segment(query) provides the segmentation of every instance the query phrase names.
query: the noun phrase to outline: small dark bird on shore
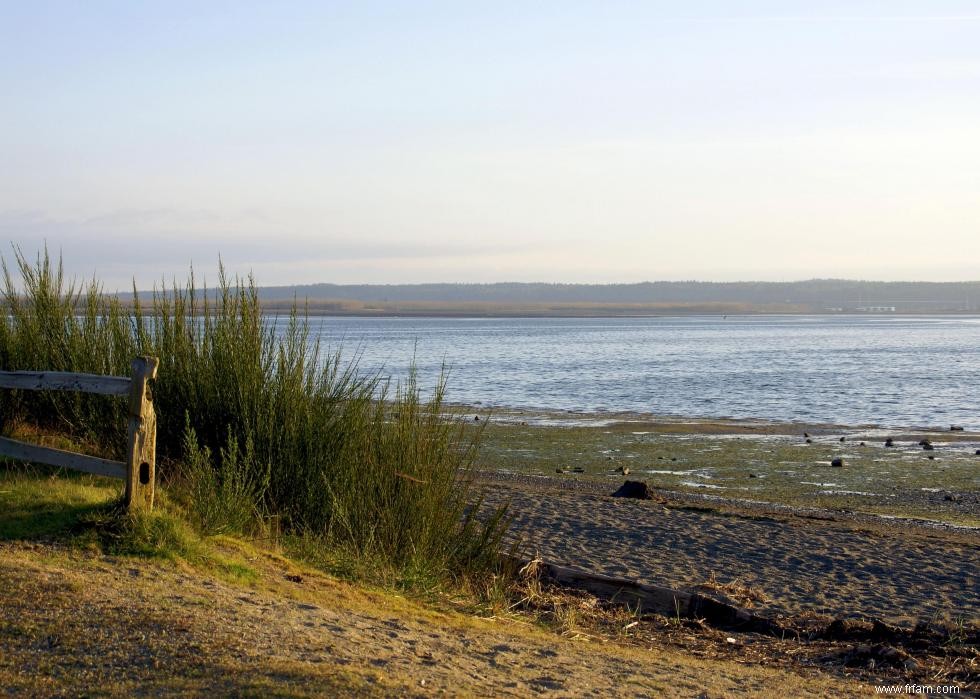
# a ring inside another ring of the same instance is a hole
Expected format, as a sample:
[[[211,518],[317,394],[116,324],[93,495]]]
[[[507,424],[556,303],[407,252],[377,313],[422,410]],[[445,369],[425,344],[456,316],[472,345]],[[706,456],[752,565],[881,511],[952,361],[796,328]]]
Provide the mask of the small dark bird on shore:
[[[845,442],[845,437],[841,436],[839,440],[841,443]]]
[[[890,438],[887,438],[884,444],[885,447],[893,447],[894,443],[893,439],[889,437]]]
[[[803,435],[805,438],[809,438],[810,436],[808,432],[804,432]]]
[[[844,466],[844,462],[842,458],[839,457],[835,458],[831,461],[831,466],[834,467],[842,467]]]
[[[919,446],[924,446],[930,444],[931,444],[931,442],[928,438],[924,438],[918,442]]]
[[[812,439],[808,438],[805,441],[806,444],[812,444]]]
[[[923,450],[930,451],[934,450],[934,446],[930,443],[927,443],[923,445]]]

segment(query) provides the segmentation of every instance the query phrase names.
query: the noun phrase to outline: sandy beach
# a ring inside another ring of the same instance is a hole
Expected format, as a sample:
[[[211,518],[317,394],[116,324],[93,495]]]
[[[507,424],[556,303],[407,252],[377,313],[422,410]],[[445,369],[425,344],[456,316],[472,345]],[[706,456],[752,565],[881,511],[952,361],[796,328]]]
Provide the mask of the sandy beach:
[[[483,471],[479,477],[487,505],[509,504],[514,518],[512,536],[522,539],[525,554],[563,565],[678,588],[688,588],[713,578],[722,583],[739,581],[767,597],[754,607],[769,614],[794,615],[811,612],[874,618],[907,623],[920,618],[975,622],[980,618],[980,534],[976,529],[939,526],[830,511],[796,511],[769,506],[750,508],[705,503],[686,495],[656,491],[654,500],[614,498],[607,483]]]

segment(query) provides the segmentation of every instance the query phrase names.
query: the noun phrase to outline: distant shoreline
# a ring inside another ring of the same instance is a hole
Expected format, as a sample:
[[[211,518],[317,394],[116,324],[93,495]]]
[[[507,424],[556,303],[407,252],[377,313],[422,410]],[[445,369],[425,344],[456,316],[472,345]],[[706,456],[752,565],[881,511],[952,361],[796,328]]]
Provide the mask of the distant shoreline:
[[[511,282],[489,283],[358,284],[297,284],[286,286],[260,286],[239,278],[234,285],[241,284],[272,312],[287,310],[296,302],[313,315],[436,317],[629,317],[691,315],[868,313],[911,314],[980,313],[980,281],[948,282],[880,282],[833,279],[815,279],[791,282],[650,282],[619,284],[574,284]],[[141,300],[149,300],[153,293],[147,290],[137,292]],[[118,295],[125,303],[127,294]]]
[[[584,319],[698,317],[734,317],[777,316],[866,317],[980,317],[979,310],[905,310],[890,312],[845,310],[836,311],[790,307],[745,307],[739,304],[732,304],[733,308],[713,306],[678,306],[674,305],[627,307],[619,306],[598,306],[594,307],[549,305],[509,306],[503,305],[449,304],[408,306],[400,304],[388,306],[346,303],[340,304],[298,300],[294,306],[293,301],[260,301],[261,311],[264,316],[287,316],[295,308],[303,315],[311,317],[388,318],[485,318],[540,319],[555,318]],[[133,309],[132,299],[119,298],[123,309]],[[144,309],[144,313],[151,313],[152,309]]]
[[[498,308],[474,307],[469,305],[413,308],[391,307],[336,308],[323,306],[312,302],[308,305],[298,302],[299,309],[312,317],[397,318],[542,318],[644,318],[709,316],[716,317],[735,316],[793,316],[862,317],[967,317],[980,315],[977,311],[906,311],[884,312],[856,311],[828,311],[776,308],[742,308],[734,309],[671,307],[629,308],[616,307],[606,308],[557,307],[541,308],[502,307]],[[274,302],[261,304],[264,315],[282,315],[290,312],[293,307],[291,303]]]

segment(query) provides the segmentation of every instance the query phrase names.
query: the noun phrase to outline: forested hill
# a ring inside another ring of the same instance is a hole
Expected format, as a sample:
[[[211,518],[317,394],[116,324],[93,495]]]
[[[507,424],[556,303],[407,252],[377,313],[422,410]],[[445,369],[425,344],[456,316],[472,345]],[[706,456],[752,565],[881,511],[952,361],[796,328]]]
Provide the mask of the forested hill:
[[[262,301],[273,304],[308,299],[313,308],[330,301],[339,310],[352,310],[365,304],[380,311],[401,307],[421,309],[448,306],[560,307],[565,308],[623,307],[690,307],[703,310],[730,306],[753,310],[812,312],[836,311],[855,312],[874,310],[884,312],[980,312],[980,281],[939,283],[925,282],[878,282],[830,279],[817,279],[797,282],[650,282],[630,284],[557,284],[535,283],[371,285],[321,284],[260,288]]]

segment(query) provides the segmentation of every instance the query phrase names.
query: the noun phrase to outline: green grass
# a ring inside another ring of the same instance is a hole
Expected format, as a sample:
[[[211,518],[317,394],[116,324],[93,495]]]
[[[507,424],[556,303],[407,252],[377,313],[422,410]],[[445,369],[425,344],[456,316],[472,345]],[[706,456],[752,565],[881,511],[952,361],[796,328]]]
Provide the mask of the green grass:
[[[225,556],[193,527],[182,510],[168,499],[165,492],[160,492],[159,502],[154,511],[146,513],[128,513],[123,506],[118,481],[46,467],[26,467],[0,462],[0,540],[19,541],[60,542],[74,549],[94,551],[107,555],[136,557],[186,563],[208,569],[219,577],[242,583],[254,581],[257,573],[241,561]]]
[[[128,375],[131,357],[146,354],[160,357],[159,375],[151,388],[158,419],[158,475],[193,522],[204,533],[276,531],[306,537],[374,564],[405,572],[405,577],[454,577],[492,568],[506,523],[502,512],[477,518],[468,474],[480,436],[466,433],[462,420],[446,416],[441,382],[426,401],[412,376],[404,385],[389,386],[376,375],[361,375],[356,364],[342,364],[339,352],[326,356],[312,340],[305,315],[294,305],[286,331],[278,335],[262,313],[253,281],[220,277],[217,289],[199,289],[194,279],[158,292],[146,308],[135,302],[131,314],[94,281],[82,287],[64,279],[60,266],[45,253],[32,262],[16,251],[13,267],[4,262],[6,318],[0,319],[0,370],[49,370]],[[29,428],[66,435],[106,457],[120,458],[125,442],[125,400],[66,392],[4,391],[0,405],[0,432]],[[143,533],[147,539],[170,536],[159,522]]]
[[[106,510],[110,503],[118,501],[122,488],[113,482],[84,475],[45,469],[16,470],[0,465],[0,540],[39,539],[63,535]]]

